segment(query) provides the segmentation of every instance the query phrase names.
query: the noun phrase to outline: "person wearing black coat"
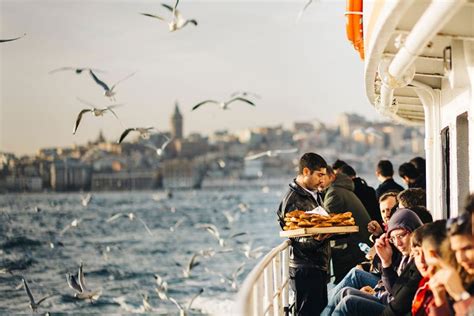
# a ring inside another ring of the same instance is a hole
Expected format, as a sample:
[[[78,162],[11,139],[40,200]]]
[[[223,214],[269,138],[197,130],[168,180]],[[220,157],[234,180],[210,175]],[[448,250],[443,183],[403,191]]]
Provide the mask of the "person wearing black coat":
[[[381,160],[378,164],[376,170],[376,175],[378,179],[381,183],[376,189],[376,195],[377,201],[385,192],[400,192],[404,190],[402,186],[395,182],[393,178],[394,172],[392,163],[388,160]]]
[[[290,260],[289,264],[290,286],[295,294],[295,304],[294,308],[295,314],[300,316],[311,315],[319,315],[327,303],[327,285],[330,254],[329,241],[325,239],[329,236],[327,235],[312,236],[295,238],[290,238]],[[296,210],[311,211],[320,205],[317,189],[320,184],[321,178],[326,172],[327,165],[325,160],[320,156],[314,153],[306,153],[301,157],[299,165],[299,172],[296,179],[291,182],[288,191],[283,198],[279,206],[277,213],[279,224],[282,229],[285,225],[284,220],[286,213]]]

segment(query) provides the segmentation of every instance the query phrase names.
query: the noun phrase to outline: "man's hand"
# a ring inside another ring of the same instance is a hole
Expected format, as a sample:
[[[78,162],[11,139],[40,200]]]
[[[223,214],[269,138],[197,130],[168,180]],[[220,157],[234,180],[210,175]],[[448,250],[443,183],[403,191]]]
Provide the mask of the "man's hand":
[[[379,223],[376,221],[374,220],[369,222],[367,228],[369,233],[370,233],[376,236],[380,236],[383,232],[383,230]]]
[[[383,268],[387,268],[391,266],[392,262],[392,256],[393,252],[388,239],[385,233],[383,234],[382,234],[380,238],[376,240],[375,247],[376,251],[381,260],[382,266]]]
[[[443,290],[444,290],[453,298],[457,301],[459,300],[462,293],[466,291],[464,287],[463,288],[463,283],[459,274],[454,267],[445,262],[441,259],[437,259],[437,263],[436,264],[439,268],[437,272],[430,277],[430,287],[433,286],[438,293],[435,293],[441,295]]]
[[[313,238],[318,241],[322,241],[333,236],[335,234],[316,234],[318,235],[314,235]]]

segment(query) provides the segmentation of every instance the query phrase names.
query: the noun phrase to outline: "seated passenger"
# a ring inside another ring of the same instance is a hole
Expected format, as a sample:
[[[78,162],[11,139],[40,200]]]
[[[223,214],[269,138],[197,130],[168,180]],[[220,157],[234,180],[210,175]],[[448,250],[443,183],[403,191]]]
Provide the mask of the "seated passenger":
[[[421,221],[416,214],[407,209],[401,209],[396,212],[389,222],[387,235],[384,234],[377,240],[376,245],[377,252],[381,259],[382,265],[382,278],[384,290],[375,291],[360,284],[355,287],[346,287],[333,294],[329,301],[328,305],[321,315],[361,315],[372,312],[378,315],[383,312],[386,315],[402,315],[409,311],[411,307],[411,303],[421,277],[413,262],[410,257],[410,238],[413,231],[422,225]],[[401,262],[398,266],[392,261],[392,256],[393,252],[390,243],[393,243],[398,250],[403,254],[403,258]]]
[[[448,220],[447,226],[451,250],[455,253],[456,262],[462,267],[460,272],[453,266],[441,259],[437,261],[438,271],[430,278],[429,285],[434,295],[435,306],[430,311],[430,316],[435,315],[453,315],[452,308],[457,316],[474,315],[474,236],[472,230],[472,213],[464,212],[461,216],[454,218]]]

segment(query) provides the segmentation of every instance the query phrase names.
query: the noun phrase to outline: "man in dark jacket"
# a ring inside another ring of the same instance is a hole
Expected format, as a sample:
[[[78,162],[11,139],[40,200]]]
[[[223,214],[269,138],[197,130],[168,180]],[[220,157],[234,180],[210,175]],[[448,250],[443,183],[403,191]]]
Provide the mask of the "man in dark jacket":
[[[381,216],[378,202],[374,188],[368,185],[364,179],[357,177],[356,172],[350,165],[345,165],[340,168],[341,173],[345,174],[351,178],[354,184],[354,193],[360,200],[364,205],[371,219],[376,221],[380,224],[384,223],[383,222]]]
[[[426,190],[426,185],[425,176],[419,173],[419,172],[413,164],[409,163],[403,163],[399,168],[399,175],[403,180],[408,187],[411,188],[421,188],[425,190]]]
[[[385,193],[390,191],[397,192],[404,190],[404,188],[393,180],[394,171],[392,163],[388,160],[382,160],[377,163],[376,174],[377,178],[381,183],[376,190],[376,194],[377,200]]]
[[[335,278],[335,283],[337,283],[357,264],[365,260],[365,254],[359,248],[358,243],[364,243],[368,244],[370,235],[367,229],[368,224],[370,221],[370,217],[366,209],[360,200],[354,193],[354,184],[348,176],[342,173],[336,174],[332,173],[332,168],[328,167],[328,180],[329,185],[325,193],[324,200],[324,208],[331,213],[337,213],[352,212],[353,217],[357,226],[359,226],[359,232],[352,234],[345,238],[340,238],[335,241],[331,251],[331,256],[333,263]]]
[[[327,281],[330,252],[329,243],[326,239],[328,235],[318,235],[298,238],[291,238],[289,270],[290,278],[290,285],[295,295],[295,309],[296,315],[319,315],[327,303]],[[314,153],[306,153],[301,158],[299,164],[299,173],[292,183],[290,183],[290,188],[282,200],[277,213],[280,226],[283,228],[285,224],[284,219],[286,213],[296,210],[310,211],[319,206],[318,199],[316,191],[321,182],[321,177],[326,174],[327,163],[322,157]]]

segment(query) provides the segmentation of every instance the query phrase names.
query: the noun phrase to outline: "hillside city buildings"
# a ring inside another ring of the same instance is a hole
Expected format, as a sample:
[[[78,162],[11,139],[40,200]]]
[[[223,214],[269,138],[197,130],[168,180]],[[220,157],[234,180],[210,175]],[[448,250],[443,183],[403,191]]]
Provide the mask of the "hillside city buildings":
[[[277,126],[253,128],[234,133],[225,130],[217,131],[207,136],[194,133],[185,136],[183,116],[177,103],[170,120],[170,131],[152,135],[148,140],[138,137],[122,144],[107,139],[100,132],[96,140],[84,145],[60,148],[42,148],[33,156],[17,157],[10,153],[0,152],[0,192],[86,191],[155,189],[160,188],[197,188],[203,186],[220,186],[256,178],[288,178],[294,175],[299,156],[306,151],[318,152],[331,163],[338,158],[350,163],[359,174],[373,174],[376,163],[381,159],[391,159],[396,167],[415,156],[423,156],[423,129],[397,125],[387,122],[371,122],[356,114],[340,113],[335,126],[319,121],[295,122],[291,128],[285,128],[281,125]],[[251,160],[243,159],[248,155],[270,150],[297,147],[298,153]],[[147,145],[152,144],[158,148],[166,139],[162,135],[173,138],[161,157]]]

